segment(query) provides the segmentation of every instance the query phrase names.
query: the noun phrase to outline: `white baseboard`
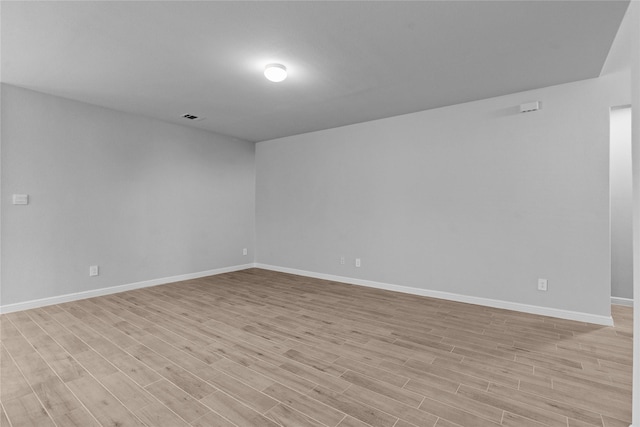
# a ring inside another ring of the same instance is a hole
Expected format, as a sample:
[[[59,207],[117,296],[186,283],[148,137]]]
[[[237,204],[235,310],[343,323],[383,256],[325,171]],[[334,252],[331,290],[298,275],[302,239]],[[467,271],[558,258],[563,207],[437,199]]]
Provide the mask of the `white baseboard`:
[[[552,308],[478,297],[464,295],[440,291],[410,287],[359,279],[307,271],[258,263],[254,267],[263,269],[294,274],[309,277],[369,287],[405,293],[485,306],[522,312],[565,319],[608,326],[614,326],[612,317]]]
[[[239,265],[168,277],[75,293],[0,306],[0,314],[19,311],[116,293],[175,282],[253,268],[259,268],[309,277],[411,294],[454,301],[523,312],[609,326],[614,325],[611,317],[518,303],[464,295],[440,291],[417,288],[327,274],[257,263],[248,263],[250,264]],[[633,300],[612,297],[612,304],[633,305]]]
[[[611,300],[611,304],[616,305],[628,306],[633,307],[634,301],[633,299],[618,297],[613,297],[612,295]]]
[[[68,302],[127,291],[137,289],[204,277],[251,268],[255,266],[252,262],[249,264],[239,265],[173,276],[132,283],[110,287],[62,295],[0,306],[0,314],[13,312]]]

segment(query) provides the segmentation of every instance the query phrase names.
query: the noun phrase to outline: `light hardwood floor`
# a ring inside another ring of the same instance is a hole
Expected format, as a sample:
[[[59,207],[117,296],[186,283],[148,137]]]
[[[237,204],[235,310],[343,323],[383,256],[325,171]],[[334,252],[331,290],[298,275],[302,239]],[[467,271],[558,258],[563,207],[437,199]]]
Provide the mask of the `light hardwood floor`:
[[[366,288],[254,269],[2,315],[0,422],[1,426],[232,426],[427,427],[540,426],[580,427],[585,426],[628,427],[631,415],[632,309],[614,305],[615,328],[600,326]]]

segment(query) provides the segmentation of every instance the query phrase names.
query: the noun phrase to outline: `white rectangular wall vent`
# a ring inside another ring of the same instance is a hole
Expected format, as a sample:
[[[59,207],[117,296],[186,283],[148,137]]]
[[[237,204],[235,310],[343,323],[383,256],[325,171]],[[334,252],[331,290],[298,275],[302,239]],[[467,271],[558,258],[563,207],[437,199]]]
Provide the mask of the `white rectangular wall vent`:
[[[536,111],[540,109],[540,102],[538,101],[533,101],[535,102],[524,103],[520,105],[520,112],[523,113]]]
[[[12,197],[12,203],[15,205],[27,205],[29,202],[29,196],[26,194],[13,194]]]

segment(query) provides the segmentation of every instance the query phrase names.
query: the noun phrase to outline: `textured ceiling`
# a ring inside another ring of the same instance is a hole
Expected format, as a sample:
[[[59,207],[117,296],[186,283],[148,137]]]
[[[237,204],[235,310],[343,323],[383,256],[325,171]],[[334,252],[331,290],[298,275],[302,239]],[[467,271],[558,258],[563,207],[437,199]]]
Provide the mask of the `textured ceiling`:
[[[1,45],[2,82],[124,111],[185,124],[179,115],[190,112],[206,119],[186,124],[254,142],[360,122],[598,76],[629,1],[589,1],[263,2],[1,2]],[[289,69],[289,79],[279,84],[268,82],[261,74],[267,62],[283,62]]]

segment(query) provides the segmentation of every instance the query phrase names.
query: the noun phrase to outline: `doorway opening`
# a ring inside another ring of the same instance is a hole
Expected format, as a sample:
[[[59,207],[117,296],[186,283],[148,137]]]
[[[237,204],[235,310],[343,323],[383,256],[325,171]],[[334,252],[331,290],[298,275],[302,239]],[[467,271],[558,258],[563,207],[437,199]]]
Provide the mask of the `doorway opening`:
[[[613,303],[628,305],[633,305],[633,205],[631,139],[631,133],[632,123],[630,106],[611,108],[610,115],[610,231],[611,255],[611,297]]]

